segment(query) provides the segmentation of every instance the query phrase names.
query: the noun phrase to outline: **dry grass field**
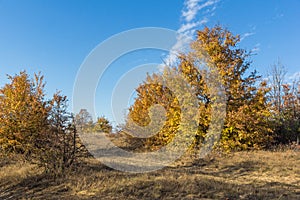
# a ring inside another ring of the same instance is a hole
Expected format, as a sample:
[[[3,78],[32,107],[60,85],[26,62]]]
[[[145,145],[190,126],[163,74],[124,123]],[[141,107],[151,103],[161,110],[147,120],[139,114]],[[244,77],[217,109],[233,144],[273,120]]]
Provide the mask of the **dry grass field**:
[[[264,151],[246,152],[239,152],[228,155],[214,155],[209,158],[192,163],[186,163],[185,165],[169,167],[154,172],[139,174],[127,173],[114,170],[100,164],[92,158],[84,160],[75,171],[68,172],[64,177],[53,179],[42,173],[42,170],[33,165],[27,163],[23,163],[13,158],[2,158],[0,165],[0,200],[13,199],[123,199],[238,199],[300,199],[300,152],[291,150],[281,152],[268,152]]]

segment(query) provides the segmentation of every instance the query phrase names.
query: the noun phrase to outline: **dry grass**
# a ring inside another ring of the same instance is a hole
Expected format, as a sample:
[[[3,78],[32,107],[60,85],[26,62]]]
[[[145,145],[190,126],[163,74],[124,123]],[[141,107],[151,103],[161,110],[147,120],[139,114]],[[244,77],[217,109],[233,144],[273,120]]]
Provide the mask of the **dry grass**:
[[[300,199],[300,152],[290,151],[281,152],[267,152],[263,151],[249,152],[239,152],[224,156],[215,156],[208,159],[199,161],[193,164],[177,167],[169,167],[158,171],[141,174],[135,174],[116,171],[102,165],[95,160],[91,159],[87,159],[78,166],[76,170],[68,173],[66,177],[54,180],[41,173],[41,170],[32,165],[16,162],[9,162],[2,160],[0,176],[0,199]]]

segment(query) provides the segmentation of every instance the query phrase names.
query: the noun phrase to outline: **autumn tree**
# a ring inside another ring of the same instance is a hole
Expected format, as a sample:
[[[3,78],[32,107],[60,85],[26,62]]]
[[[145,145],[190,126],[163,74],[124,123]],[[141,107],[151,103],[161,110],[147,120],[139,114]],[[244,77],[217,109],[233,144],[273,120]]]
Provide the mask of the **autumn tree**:
[[[300,120],[300,104],[299,102],[300,98],[299,85],[299,81],[295,80],[291,80],[288,84],[285,76],[287,72],[283,64],[279,61],[271,66],[271,72],[269,76],[269,82],[271,89],[269,100],[272,105],[272,117],[270,122],[274,130],[274,134],[275,144],[288,144],[294,142],[299,141],[300,127],[299,118]]]
[[[293,83],[289,84],[284,84],[283,87],[284,92],[283,99],[283,108],[281,112],[281,116],[283,117],[283,122],[284,134],[278,134],[278,139],[277,137],[278,142],[285,143],[290,143],[295,142],[299,143],[300,133],[300,82],[294,81]]]
[[[8,76],[9,83],[0,89],[0,143],[1,147],[0,150],[6,153],[14,153],[22,155],[25,160],[43,167],[49,172],[56,175],[63,172],[73,164],[78,152],[82,146],[78,137],[74,121],[72,114],[67,111],[67,97],[63,96],[58,93],[54,94],[52,99],[45,100],[43,76],[40,74],[35,74],[32,80],[24,70],[14,76]]]
[[[83,132],[87,131],[91,131],[93,126],[93,120],[91,114],[86,110],[88,109],[81,109],[78,114],[75,115],[75,121],[76,127],[78,130],[79,131]]]
[[[206,27],[202,31],[198,31],[197,38],[192,45],[193,50],[190,54],[193,62],[208,56],[213,65],[208,65],[209,70],[217,70],[224,86],[227,100],[227,114],[221,140],[221,146],[226,149],[238,149],[259,148],[266,147],[271,139],[270,135],[272,131],[268,125],[268,119],[270,115],[269,106],[266,95],[269,90],[265,81],[260,81],[261,76],[258,76],[256,71],[249,72],[251,62],[249,59],[250,54],[246,50],[238,48],[238,43],[240,40],[240,35],[234,35],[229,31],[219,26],[210,29]],[[206,97],[205,102],[210,102],[209,94],[202,92],[202,96]]]
[[[100,132],[111,133],[112,131],[112,126],[109,121],[108,119],[103,116],[99,117],[98,117],[96,122],[94,123],[93,130],[95,132]]]
[[[214,80],[209,76],[213,72],[217,72],[225,91],[226,99],[227,112],[221,138],[220,146],[224,149],[228,150],[233,149],[239,150],[244,149],[266,147],[271,139],[271,130],[268,125],[268,119],[270,115],[269,106],[266,95],[269,90],[265,82],[261,80],[256,71],[252,72],[248,72],[250,67],[249,54],[243,49],[238,48],[237,44],[240,40],[239,35],[234,35],[226,29],[217,26],[210,29],[206,27],[202,30],[197,32],[197,38],[191,45],[191,52],[179,56],[180,63],[173,70],[184,76],[195,93],[198,101],[198,130],[195,137],[194,147],[200,146],[203,140],[205,139],[212,120],[211,115],[213,103],[215,100],[210,89],[210,81]],[[129,118],[144,126],[149,124],[149,107],[154,104],[160,104],[166,109],[166,121],[161,131],[157,134],[146,141],[154,146],[157,141],[165,141],[158,144],[167,144],[174,136],[180,126],[180,120],[182,113],[178,100],[169,88],[155,83],[157,79],[162,79],[167,76],[164,74],[153,74],[152,76],[148,76],[146,81],[137,88],[137,97],[135,102],[129,111]],[[206,67],[202,67],[203,63],[206,63]]]
[[[78,137],[73,115],[67,111],[67,97],[62,95],[59,93],[55,93],[51,101],[50,100],[51,109],[48,116],[48,124],[46,128],[42,131],[35,144],[37,153],[36,154],[40,165],[45,166],[46,171],[50,172],[55,175],[59,175],[63,173],[67,169],[71,167],[78,155],[81,145]]]
[[[29,155],[34,147],[34,141],[38,136],[43,128],[47,123],[47,118],[50,110],[48,105],[44,98],[44,87],[43,76],[40,74],[35,74],[34,79],[30,79],[29,75],[24,70],[14,76],[7,76],[10,82],[0,89],[0,94],[3,94],[0,98],[0,139],[1,149],[6,151],[20,153],[25,155]]]
[[[151,149],[156,149],[161,147],[169,143],[174,137],[178,129],[181,114],[178,100],[171,90],[165,85],[161,84],[163,77],[158,74],[148,75],[144,83],[142,84],[136,89],[137,93],[137,97],[134,104],[129,108],[129,113],[126,127],[129,134],[133,134],[130,132],[135,132],[138,134],[142,134],[144,131],[136,126],[145,127],[150,126],[151,120],[151,115],[158,115],[163,112],[159,112],[151,113],[150,107],[156,105],[161,105],[165,111],[165,115],[160,117],[164,119],[163,123],[159,123],[154,126],[156,127],[150,127],[150,131],[146,129],[146,134],[150,134],[154,136],[150,137],[144,137],[148,139],[142,139],[147,147]],[[132,125],[133,122],[136,125]]]

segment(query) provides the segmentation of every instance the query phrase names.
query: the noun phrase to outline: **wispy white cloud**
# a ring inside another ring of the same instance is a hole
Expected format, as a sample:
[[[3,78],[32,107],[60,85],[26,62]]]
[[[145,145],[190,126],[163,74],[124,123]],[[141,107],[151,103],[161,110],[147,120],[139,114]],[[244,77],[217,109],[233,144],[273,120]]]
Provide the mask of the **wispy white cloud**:
[[[192,19],[196,16],[196,15],[198,11],[198,5],[201,0],[186,0],[184,3],[184,9],[182,11],[182,17],[185,19],[183,20],[188,22],[193,20]]]
[[[216,9],[216,5],[220,0],[186,0],[184,3],[184,8],[182,9],[181,16],[182,22],[180,27],[177,31],[177,42],[172,48],[170,53],[165,60],[165,62],[169,67],[175,64],[177,59],[178,53],[182,53],[189,49],[189,45],[192,40],[196,30],[201,26],[202,26],[208,22],[208,16],[212,16]],[[200,12],[202,15],[201,17],[199,16]],[[199,11],[203,11],[202,13]]]
[[[180,33],[184,33],[189,30],[193,30],[195,27],[199,26],[200,23],[198,22],[191,22],[193,23],[182,24],[180,28],[179,28],[177,32]]]
[[[182,14],[182,16],[186,22],[189,22],[193,20],[199,11],[210,6],[214,5],[217,1],[215,0],[209,0],[202,3],[200,3],[204,0],[186,0],[185,3],[185,9],[183,9]]]
[[[255,32],[248,32],[244,34],[240,37],[240,41],[242,41],[248,37],[253,36],[251,35],[255,35]]]
[[[260,51],[260,47],[261,45],[262,44],[258,43],[253,47],[255,48],[251,49],[251,53],[256,53]]]

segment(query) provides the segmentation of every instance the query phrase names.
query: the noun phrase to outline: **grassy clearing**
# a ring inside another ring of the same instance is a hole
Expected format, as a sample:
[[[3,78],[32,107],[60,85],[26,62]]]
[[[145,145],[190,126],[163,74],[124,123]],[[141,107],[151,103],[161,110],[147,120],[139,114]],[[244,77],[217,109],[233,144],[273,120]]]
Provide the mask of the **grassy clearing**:
[[[68,173],[65,178],[59,178],[55,180],[42,173],[40,169],[35,166],[25,163],[21,163],[16,160],[2,158],[0,166],[0,199],[300,199],[300,152],[290,150],[283,152],[268,152],[264,151],[248,152],[239,152],[224,156],[213,156],[199,162],[178,167],[169,167],[153,172],[141,174],[126,173],[113,170],[100,164],[95,159],[87,159],[74,171]]]

